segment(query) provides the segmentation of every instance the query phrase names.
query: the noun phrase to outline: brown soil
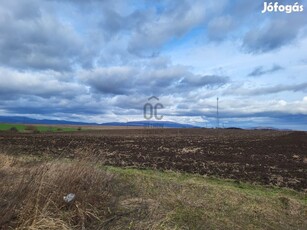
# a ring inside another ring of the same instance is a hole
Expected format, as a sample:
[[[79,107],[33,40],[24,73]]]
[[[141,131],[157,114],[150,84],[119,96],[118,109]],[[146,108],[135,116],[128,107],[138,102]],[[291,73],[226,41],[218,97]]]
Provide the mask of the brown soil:
[[[238,180],[292,188],[298,190],[307,190],[307,134],[303,132],[294,132],[263,130],[252,131],[242,130],[183,129],[123,129],[119,130],[108,130],[86,131],[70,133],[57,133],[27,134],[0,132],[0,152],[15,154],[26,154],[58,157],[65,157],[78,158],[88,156],[88,154],[96,156],[106,165],[121,166],[130,166],[140,168],[150,168],[166,170],[175,170],[206,175],[211,175]]]

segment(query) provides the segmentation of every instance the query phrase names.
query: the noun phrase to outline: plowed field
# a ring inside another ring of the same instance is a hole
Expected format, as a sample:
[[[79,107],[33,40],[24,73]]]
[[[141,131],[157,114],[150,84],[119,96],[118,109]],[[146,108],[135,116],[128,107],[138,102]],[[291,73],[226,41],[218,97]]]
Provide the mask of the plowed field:
[[[0,152],[14,154],[27,154],[44,156],[78,158],[94,156],[104,164],[109,165],[142,168],[149,168],[180,171],[205,175],[212,175],[224,178],[234,179],[238,181],[245,181],[291,188],[298,190],[307,190],[307,132],[301,132],[258,130],[254,131],[240,130],[185,129],[124,129],[86,131],[66,133],[45,133],[37,134],[0,132]]]

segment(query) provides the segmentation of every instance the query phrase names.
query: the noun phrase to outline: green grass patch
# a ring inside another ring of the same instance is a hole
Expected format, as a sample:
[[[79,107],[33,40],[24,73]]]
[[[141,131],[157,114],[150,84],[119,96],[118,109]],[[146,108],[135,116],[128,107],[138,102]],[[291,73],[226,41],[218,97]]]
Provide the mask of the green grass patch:
[[[20,132],[24,131],[25,127],[25,125],[17,124],[0,124],[0,131],[9,131],[10,129],[14,127]]]
[[[305,193],[283,188],[262,186],[211,177],[206,177],[199,175],[167,171],[160,171],[147,169],[143,170],[131,168],[124,168],[107,166],[103,169],[118,175],[125,181],[129,182],[134,188],[138,189],[139,196],[143,199],[155,200],[159,205],[159,212],[164,213],[164,217],[160,221],[156,229],[305,229],[307,226],[307,198]]]
[[[70,127],[52,126],[33,125],[15,124],[6,124],[2,123],[1,125],[0,123],[0,131],[8,131],[27,132],[69,132],[80,131],[81,129],[77,127]]]
[[[191,185],[200,186],[205,185],[217,187],[221,189],[228,189],[242,193],[248,194],[254,196],[270,197],[283,196],[292,198],[297,200],[307,205],[307,194],[305,193],[286,188],[282,188],[274,186],[268,186],[253,184],[245,182],[238,182],[234,180],[228,179],[223,179],[211,176],[203,176],[198,174],[194,174],[182,172],[166,171],[155,170],[149,169],[145,169],[125,168],[109,166],[103,166],[108,170],[122,175],[139,177],[140,176],[144,177],[148,177],[159,180],[170,181],[181,184],[186,185]]]
[[[159,205],[159,212],[164,213],[164,216],[155,229],[304,229],[307,225],[306,216],[307,210],[306,193],[283,188],[256,185],[228,180],[186,173],[181,173],[169,171],[143,170],[128,168],[111,167],[107,166],[102,168],[110,172],[118,175],[126,181],[130,183],[138,190],[139,194],[144,200],[148,199],[156,201]]]

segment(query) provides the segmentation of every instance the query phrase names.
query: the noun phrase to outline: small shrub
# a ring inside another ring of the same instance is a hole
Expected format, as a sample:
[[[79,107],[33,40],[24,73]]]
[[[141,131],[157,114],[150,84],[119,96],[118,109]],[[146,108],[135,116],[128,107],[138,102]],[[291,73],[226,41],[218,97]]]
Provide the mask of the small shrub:
[[[35,134],[42,133],[37,129],[32,132]]]
[[[11,127],[10,130],[12,132],[18,132],[18,129],[15,127]]]
[[[30,125],[28,126],[27,127],[26,125],[25,130],[30,131],[34,131],[38,129],[34,126]]]
[[[26,126],[25,129],[25,131],[28,131],[35,134],[40,133],[40,132],[36,126],[28,125],[30,126]]]

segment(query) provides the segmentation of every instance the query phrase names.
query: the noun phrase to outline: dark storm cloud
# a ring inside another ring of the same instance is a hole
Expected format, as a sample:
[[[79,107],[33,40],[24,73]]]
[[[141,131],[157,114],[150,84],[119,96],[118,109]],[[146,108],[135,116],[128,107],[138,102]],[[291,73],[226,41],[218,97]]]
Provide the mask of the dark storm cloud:
[[[269,69],[265,69],[263,66],[259,66],[255,68],[252,72],[247,75],[253,77],[261,76],[266,74],[270,74],[280,70],[285,69],[282,66],[278,65],[274,64],[276,65],[274,65],[270,68]]]

